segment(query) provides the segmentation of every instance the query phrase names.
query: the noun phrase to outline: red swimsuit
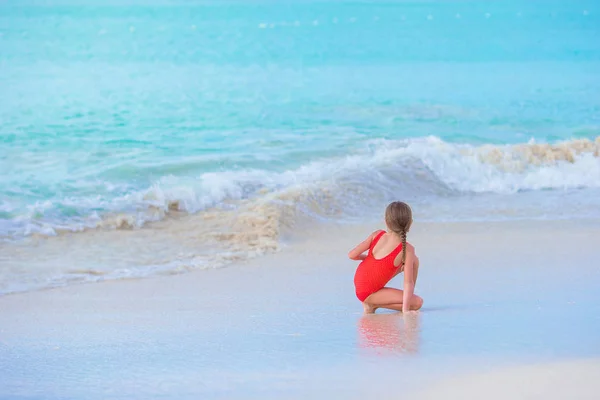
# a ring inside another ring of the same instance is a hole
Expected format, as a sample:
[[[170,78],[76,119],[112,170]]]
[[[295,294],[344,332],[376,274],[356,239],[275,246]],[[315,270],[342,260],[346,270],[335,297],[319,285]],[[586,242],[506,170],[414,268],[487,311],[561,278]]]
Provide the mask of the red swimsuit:
[[[396,267],[394,264],[394,260],[398,254],[402,251],[402,243],[386,256],[380,259],[376,259],[373,254],[373,249],[385,232],[383,230],[374,238],[369,248],[368,255],[359,265],[355,273],[354,280],[357,298],[363,303],[367,297],[383,288],[400,270],[402,266]]]

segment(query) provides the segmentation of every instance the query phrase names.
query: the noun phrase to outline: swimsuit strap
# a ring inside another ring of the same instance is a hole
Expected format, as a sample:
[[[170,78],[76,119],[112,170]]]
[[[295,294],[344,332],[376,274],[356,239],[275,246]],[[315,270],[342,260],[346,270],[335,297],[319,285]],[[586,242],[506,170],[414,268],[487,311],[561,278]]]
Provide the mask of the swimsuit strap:
[[[385,231],[381,231],[380,233],[376,235],[374,239],[373,239],[369,248],[369,254],[373,255],[372,254],[373,249],[380,239],[386,232]]]
[[[402,251],[402,243],[401,243],[387,256],[391,256],[393,255],[394,260],[398,254]]]
[[[373,252],[373,250],[375,246],[381,238],[386,232],[382,231],[374,238],[369,249],[369,254],[374,257]],[[386,256],[381,259],[377,259],[380,260],[386,259],[393,256],[394,260],[398,254],[402,251],[402,243],[399,244],[399,245]]]

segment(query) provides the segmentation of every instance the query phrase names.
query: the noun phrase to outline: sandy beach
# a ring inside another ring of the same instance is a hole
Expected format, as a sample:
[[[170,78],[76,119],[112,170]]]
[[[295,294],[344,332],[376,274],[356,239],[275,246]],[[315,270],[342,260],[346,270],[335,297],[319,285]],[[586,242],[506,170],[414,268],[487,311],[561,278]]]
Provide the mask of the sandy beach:
[[[597,379],[600,373],[600,358],[564,362],[540,364],[498,369],[490,373],[480,374],[471,374],[459,377],[453,377],[442,382],[434,384],[432,389],[426,390],[417,394],[416,398],[421,400],[446,398],[447,399],[518,399],[528,400],[539,399],[569,399],[590,400],[597,399],[599,391]]]
[[[409,315],[382,311],[365,317],[353,293],[352,278],[356,264],[345,257],[348,250],[378,225],[329,225],[303,231],[287,242],[279,252],[224,268],[142,279],[126,279],[0,296],[0,399],[63,399],[200,398],[204,399],[325,398],[403,398],[410,393],[425,398],[440,398],[440,393],[456,394],[453,398],[565,398],[565,390],[556,390],[558,377],[564,380],[570,399],[591,399],[600,389],[596,377],[600,362],[600,268],[597,249],[600,227],[598,221],[517,221],[490,223],[417,223],[408,238],[416,246],[422,265],[416,292],[426,300],[421,312]],[[391,284],[401,286],[398,277]]]

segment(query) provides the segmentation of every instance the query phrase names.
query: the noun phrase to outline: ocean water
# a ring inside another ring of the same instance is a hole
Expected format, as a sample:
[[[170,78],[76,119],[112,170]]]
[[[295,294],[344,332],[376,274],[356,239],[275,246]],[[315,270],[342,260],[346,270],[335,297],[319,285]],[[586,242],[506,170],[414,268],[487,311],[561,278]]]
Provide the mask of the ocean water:
[[[378,218],[387,201],[399,199],[411,202],[417,220],[600,219],[600,3],[593,1],[146,1],[8,1],[0,4],[0,293],[92,280],[215,267],[277,249],[290,231],[310,228],[310,222],[353,221]],[[107,258],[108,248],[122,257]]]

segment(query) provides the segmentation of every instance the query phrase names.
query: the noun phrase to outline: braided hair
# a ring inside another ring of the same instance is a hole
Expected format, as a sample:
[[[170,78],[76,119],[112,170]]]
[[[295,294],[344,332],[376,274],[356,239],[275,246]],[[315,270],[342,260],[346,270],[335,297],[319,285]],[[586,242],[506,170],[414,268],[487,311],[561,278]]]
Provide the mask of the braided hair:
[[[406,259],[406,237],[412,223],[412,211],[409,205],[403,202],[397,201],[389,204],[386,209],[385,216],[385,220],[387,225],[390,230],[399,235],[402,240],[402,264],[404,264]]]

